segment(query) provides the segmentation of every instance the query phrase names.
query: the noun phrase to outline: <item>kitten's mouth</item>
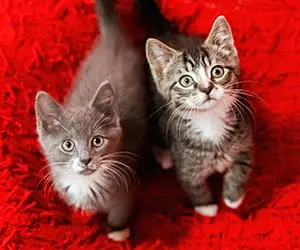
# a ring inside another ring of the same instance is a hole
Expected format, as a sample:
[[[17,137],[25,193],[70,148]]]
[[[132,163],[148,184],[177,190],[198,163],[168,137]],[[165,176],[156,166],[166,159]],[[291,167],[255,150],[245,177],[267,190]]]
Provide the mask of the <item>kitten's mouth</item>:
[[[213,101],[216,101],[216,99],[212,97],[208,96],[207,97],[206,99],[202,104]]]
[[[96,170],[92,169],[86,169],[80,172],[79,173],[86,176],[93,174]]]

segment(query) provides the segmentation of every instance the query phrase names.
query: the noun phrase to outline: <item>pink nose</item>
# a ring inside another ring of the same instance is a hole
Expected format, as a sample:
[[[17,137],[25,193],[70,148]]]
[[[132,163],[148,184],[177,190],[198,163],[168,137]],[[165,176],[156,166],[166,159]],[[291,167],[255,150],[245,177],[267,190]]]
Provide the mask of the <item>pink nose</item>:
[[[210,94],[214,87],[211,83],[207,88],[203,89],[201,90],[208,95]]]
[[[90,158],[86,158],[88,159],[80,159],[80,162],[84,164],[84,165],[88,165],[90,163],[92,159]]]

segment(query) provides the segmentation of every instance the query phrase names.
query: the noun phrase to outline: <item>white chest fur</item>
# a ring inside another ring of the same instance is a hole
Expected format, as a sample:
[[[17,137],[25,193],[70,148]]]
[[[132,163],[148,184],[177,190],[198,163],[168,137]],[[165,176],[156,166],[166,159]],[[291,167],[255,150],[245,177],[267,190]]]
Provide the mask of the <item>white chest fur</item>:
[[[99,193],[97,185],[95,185],[94,180],[95,177],[93,175],[89,176],[84,176],[79,174],[75,172],[71,172],[60,181],[59,186],[66,190],[66,195],[70,204],[76,208],[80,208],[80,209],[93,211],[95,210],[99,210],[98,203],[102,197]],[[95,194],[97,195],[97,199],[95,198]]]
[[[194,113],[191,117],[191,127],[192,131],[196,133],[200,133],[204,141],[210,141],[215,144],[219,144],[225,136],[227,128],[228,129],[230,129],[226,123],[226,110],[224,106],[223,105],[219,105],[215,107],[206,111]]]

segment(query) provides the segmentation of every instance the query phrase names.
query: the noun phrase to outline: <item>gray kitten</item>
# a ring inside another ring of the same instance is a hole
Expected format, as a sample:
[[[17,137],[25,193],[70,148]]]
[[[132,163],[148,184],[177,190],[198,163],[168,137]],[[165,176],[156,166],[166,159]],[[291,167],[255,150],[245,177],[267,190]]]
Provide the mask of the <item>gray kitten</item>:
[[[108,212],[108,237],[117,241],[126,240],[130,235],[129,223],[132,211],[133,195],[137,178],[134,169],[138,162],[138,156],[142,153],[146,130],[146,120],[144,60],[125,36],[120,28],[113,0],[96,0],[98,14],[101,18],[101,39],[97,39],[92,51],[84,62],[79,72],[72,90],[64,105],[59,104],[45,92],[38,92],[35,103],[39,141],[50,166],[50,173],[53,180],[55,190],[59,192],[68,204],[80,209],[95,212]]]
[[[207,184],[208,177],[217,172],[224,174],[223,193],[223,200],[228,207],[235,209],[242,203],[245,193],[245,185],[252,168],[252,130],[249,109],[246,104],[239,88],[240,74],[240,63],[230,27],[226,20],[223,16],[219,16],[215,21],[208,37],[203,40],[198,37],[188,36],[170,33],[157,39],[148,39],[146,43],[146,54],[149,64],[152,77],[155,84],[155,104],[158,111],[158,122],[161,134],[165,138],[171,153],[171,157],[167,152],[156,154],[163,168],[169,168],[174,163],[178,177],[184,189],[187,193],[196,211],[202,215],[213,216],[217,213],[218,206],[214,200],[211,190]],[[149,17],[151,10],[157,27],[158,8],[153,5],[154,1],[139,0],[139,4],[146,10],[143,16]],[[152,10],[150,6],[152,1]]]

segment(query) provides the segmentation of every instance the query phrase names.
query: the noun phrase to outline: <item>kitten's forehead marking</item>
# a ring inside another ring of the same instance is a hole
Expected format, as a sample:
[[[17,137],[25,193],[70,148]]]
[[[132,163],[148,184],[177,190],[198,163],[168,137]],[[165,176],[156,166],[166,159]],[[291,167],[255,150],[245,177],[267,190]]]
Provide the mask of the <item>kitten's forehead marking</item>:
[[[184,55],[184,64],[186,67],[186,71],[191,72],[193,72],[196,67],[196,64],[194,60],[190,54],[186,54],[188,55]]]
[[[207,88],[209,85],[209,77],[207,76],[206,69],[204,67],[200,66],[198,71],[199,77],[199,84],[200,84],[205,88]]]
[[[203,66],[207,66],[206,67],[210,65],[211,62],[210,61],[208,57],[204,55],[203,56],[203,62],[205,65]]]

